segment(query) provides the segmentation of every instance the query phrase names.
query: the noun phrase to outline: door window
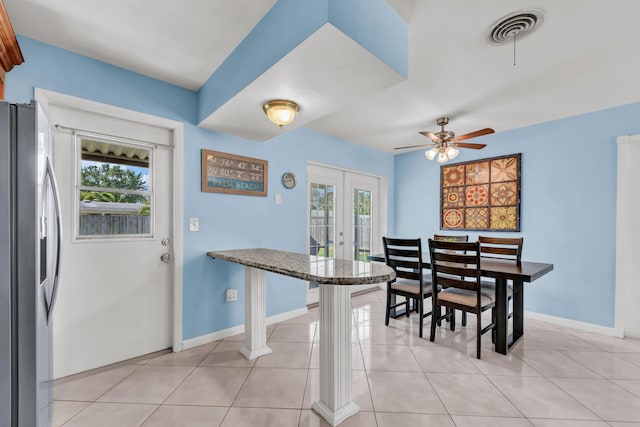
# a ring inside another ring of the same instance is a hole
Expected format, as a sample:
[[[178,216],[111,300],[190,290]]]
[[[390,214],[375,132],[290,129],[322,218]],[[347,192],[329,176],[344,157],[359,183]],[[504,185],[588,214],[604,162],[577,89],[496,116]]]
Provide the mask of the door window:
[[[353,191],[353,206],[352,210],[353,214],[353,253],[352,260],[367,261],[367,256],[371,254],[372,232],[371,216],[372,210],[372,193],[370,190],[355,188]]]
[[[383,184],[383,178],[336,168],[310,164],[307,171],[308,193],[308,206],[309,254],[339,259],[366,261],[372,252],[380,251],[381,236],[385,228],[383,212],[386,208],[381,195]],[[317,301],[317,284],[310,281],[307,302],[309,304]],[[375,285],[350,286],[353,293]]]
[[[334,257],[335,227],[335,187],[332,185],[317,183],[311,183],[309,199],[310,201],[310,214],[309,223],[310,231],[309,254],[328,257]]]
[[[119,140],[111,140],[86,134],[76,133],[76,140],[78,155],[78,177],[76,197],[77,205],[76,238],[152,237],[153,224],[152,161],[154,148]]]

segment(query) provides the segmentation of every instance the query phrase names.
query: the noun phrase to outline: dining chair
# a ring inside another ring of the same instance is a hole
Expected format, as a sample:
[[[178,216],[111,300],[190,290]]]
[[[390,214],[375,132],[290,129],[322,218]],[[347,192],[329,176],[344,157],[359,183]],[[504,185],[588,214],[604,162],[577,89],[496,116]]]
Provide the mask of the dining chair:
[[[478,241],[480,244],[481,257],[506,260],[514,262],[519,265],[521,263],[521,259],[523,244],[523,238],[510,238],[487,236],[479,236]],[[495,293],[495,281],[483,281],[481,286],[488,291]],[[513,283],[507,283],[507,302],[510,308],[510,303],[513,297]],[[509,307],[507,319],[513,318],[513,312]]]
[[[523,244],[523,238],[508,238],[484,236],[479,236],[478,241],[480,244],[481,257],[506,260],[514,262],[519,265],[521,263],[521,259]],[[513,293],[513,284],[509,283],[507,286],[507,294],[508,300],[511,300]],[[483,286],[488,289],[495,291],[495,282],[489,282],[483,281]],[[509,318],[513,315],[509,312]]]
[[[404,304],[407,318],[410,312],[409,301],[415,299],[420,322],[419,329],[419,337],[423,336],[423,319],[432,314],[433,309],[427,313],[424,312],[424,300],[432,296],[433,290],[430,275],[424,273],[423,268],[421,239],[402,239],[382,237],[385,259],[385,263],[395,271],[396,275],[395,279],[387,283],[387,293],[385,325],[389,325],[390,311]],[[392,295],[405,297],[405,301],[392,304]]]
[[[434,234],[434,240],[446,241],[463,242],[467,242],[469,237],[468,235],[444,235]],[[466,327],[466,313],[463,312],[462,317],[462,325]],[[417,302],[413,301],[416,313],[418,310]]]
[[[477,358],[481,359],[481,336],[495,327],[495,293],[485,291],[481,285],[480,248],[479,242],[452,242],[429,239],[429,246],[432,276],[432,289],[442,289],[432,294],[432,312],[440,313],[440,307],[444,306],[449,309],[442,315],[432,316],[431,325],[430,341],[434,343],[437,323],[447,317],[452,317],[449,328],[454,329],[455,325],[453,309],[477,315],[476,330]],[[482,328],[482,312],[492,309],[492,320],[490,324]]]
[[[434,240],[442,241],[463,242],[468,242],[469,236],[467,235],[444,235],[434,234]],[[467,320],[466,312],[462,311],[461,317],[462,327],[466,326]],[[450,320],[455,320],[455,312]]]
[[[511,260],[519,264],[521,263],[521,259],[523,243],[523,238],[509,238],[485,236],[479,236],[478,240],[480,244],[481,252],[481,256],[491,258]]]

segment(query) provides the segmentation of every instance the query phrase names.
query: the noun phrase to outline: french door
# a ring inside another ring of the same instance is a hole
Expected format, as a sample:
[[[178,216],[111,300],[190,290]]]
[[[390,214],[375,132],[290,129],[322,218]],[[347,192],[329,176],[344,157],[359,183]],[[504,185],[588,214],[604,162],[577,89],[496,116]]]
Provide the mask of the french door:
[[[308,238],[308,254],[341,259],[366,261],[369,254],[381,251],[381,238],[386,228],[386,197],[382,197],[384,182],[382,177],[315,164],[309,164],[307,168],[308,202],[307,216]],[[307,296],[307,304],[319,301],[317,284],[310,281]],[[377,286],[377,285],[351,286],[351,291],[355,292]]]

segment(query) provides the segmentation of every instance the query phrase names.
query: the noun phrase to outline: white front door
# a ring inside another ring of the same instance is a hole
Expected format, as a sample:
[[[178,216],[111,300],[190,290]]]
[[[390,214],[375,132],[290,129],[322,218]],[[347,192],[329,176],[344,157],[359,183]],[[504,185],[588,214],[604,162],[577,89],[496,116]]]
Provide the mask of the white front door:
[[[54,314],[54,376],[58,378],[171,347],[172,339],[173,245],[172,130],[63,107],[49,105],[50,123],[64,125],[54,130],[55,168],[59,176],[65,234],[62,249],[62,268],[58,305]]]
[[[309,242],[309,254],[351,260],[367,261],[368,254],[381,251],[381,239],[385,225],[386,201],[383,196],[383,181],[381,177],[314,164],[309,164],[307,170],[308,196],[308,213],[307,218]],[[307,304],[318,302],[318,285],[310,282],[307,294]],[[375,285],[351,286],[351,291],[355,292],[377,286]]]

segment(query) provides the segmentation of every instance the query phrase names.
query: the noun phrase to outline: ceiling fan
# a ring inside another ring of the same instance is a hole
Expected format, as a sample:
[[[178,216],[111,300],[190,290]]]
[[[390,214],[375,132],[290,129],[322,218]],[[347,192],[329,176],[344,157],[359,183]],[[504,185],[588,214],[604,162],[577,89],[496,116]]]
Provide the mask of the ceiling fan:
[[[458,154],[458,148],[483,149],[486,144],[460,142],[472,138],[489,134],[494,133],[494,129],[488,128],[482,129],[456,137],[454,132],[443,129],[449,122],[449,117],[442,117],[437,119],[437,125],[441,126],[441,130],[435,133],[429,132],[418,132],[431,139],[432,143],[409,146],[399,147],[395,150],[428,146],[434,146],[424,154],[429,160],[433,160],[438,155],[438,162],[443,163],[450,159],[454,159]]]

